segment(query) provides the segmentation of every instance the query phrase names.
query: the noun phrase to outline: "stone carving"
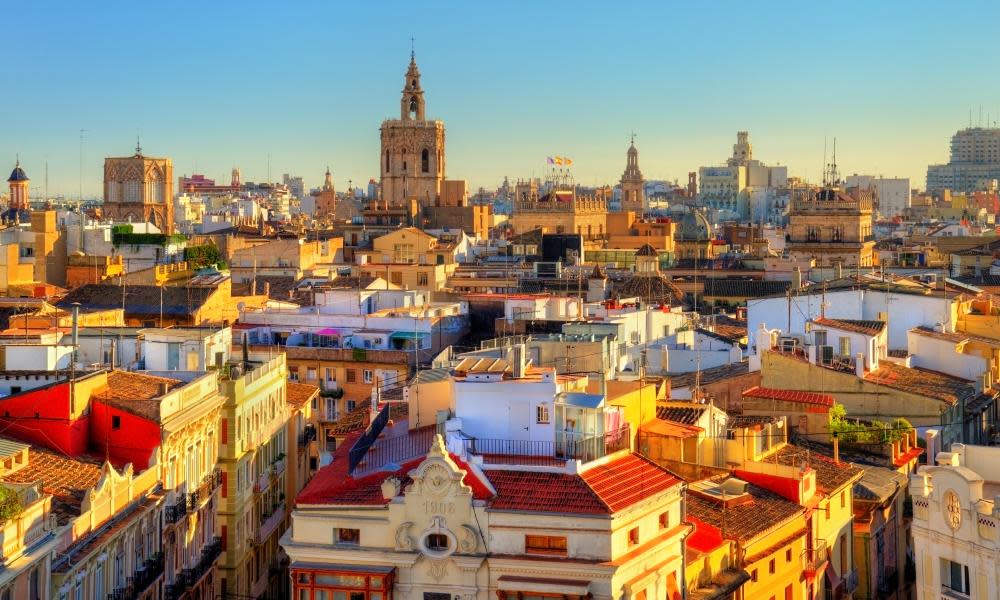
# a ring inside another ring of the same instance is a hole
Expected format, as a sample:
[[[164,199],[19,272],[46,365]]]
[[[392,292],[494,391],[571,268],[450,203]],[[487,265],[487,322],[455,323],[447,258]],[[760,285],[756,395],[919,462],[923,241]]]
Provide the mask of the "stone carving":
[[[436,581],[440,581],[446,577],[447,573],[447,560],[430,560],[428,570],[431,577]]]
[[[414,543],[412,538],[409,533],[413,525],[413,522],[403,522],[397,529],[395,533],[396,550],[407,551],[412,551],[414,548]]]
[[[459,550],[463,553],[471,553],[476,551],[478,547],[479,538],[477,533],[474,529],[467,525],[461,525],[461,534],[459,544]]]

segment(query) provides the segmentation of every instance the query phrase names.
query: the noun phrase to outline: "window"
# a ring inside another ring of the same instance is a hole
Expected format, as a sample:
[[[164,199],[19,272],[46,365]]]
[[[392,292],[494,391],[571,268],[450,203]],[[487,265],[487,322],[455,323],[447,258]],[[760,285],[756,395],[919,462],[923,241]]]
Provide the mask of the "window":
[[[325,377],[328,382],[332,382],[336,381],[336,372],[334,368],[327,367],[325,370]]]
[[[785,600],[793,600],[794,597],[793,586],[792,584],[788,584],[785,589]]]
[[[789,547],[789,549],[786,549],[785,555],[786,561],[790,563],[792,560],[792,551]]]
[[[347,412],[351,412],[355,410],[356,406],[356,400],[351,399],[353,400],[347,400],[346,402],[346,406]]]
[[[563,556],[567,556],[567,538],[562,536],[525,535],[525,553],[543,554]]]
[[[772,558],[769,562],[769,574],[774,574],[776,570],[776,560]]]
[[[845,336],[839,338],[840,351],[840,355],[846,357],[851,355],[851,342],[850,338]]]
[[[548,408],[546,404],[539,404],[536,408],[536,424],[549,424],[549,412]]]
[[[315,380],[317,377],[317,370],[314,368],[308,368],[307,371],[307,379],[310,380]]]
[[[112,420],[111,424],[112,430],[119,430],[121,426],[121,417],[116,415],[112,416]]]
[[[425,545],[427,549],[434,551],[443,552],[448,550],[450,546],[448,536],[444,534],[429,534],[425,539]]]
[[[369,383],[369,384],[373,382],[373,371],[371,370],[366,369],[364,370],[363,371],[363,379],[364,383]]]
[[[959,563],[946,559],[941,558],[941,575],[942,587],[950,591],[965,595],[970,595],[969,571],[968,567]]]
[[[424,149],[421,154],[421,170],[424,174],[429,172],[429,151],[426,149]]]
[[[639,530],[637,527],[629,530],[628,535],[628,542],[630,546],[638,545],[639,541]]]
[[[669,512],[660,513],[658,520],[660,529],[666,529],[669,525]]]
[[[427,273],[422,272],[417,274],[417,284],[421,286],[427,286],[429,279]]]
[[[340,544],[359,544],[360,536],[360,529],[342,528],[337,528],[337,537],[336,542]]]
[[[842,491],[840,496],[840,500],[841,508],[845,508],[846,506],[846,492]]]
[[[346,383],[356,383],[356,369],[346,369],[345,374],[346,372]]]
[[[754,569],[751,573],[751,581],[753,582],[757,582],[758,580],[758,573],[757,569]]]

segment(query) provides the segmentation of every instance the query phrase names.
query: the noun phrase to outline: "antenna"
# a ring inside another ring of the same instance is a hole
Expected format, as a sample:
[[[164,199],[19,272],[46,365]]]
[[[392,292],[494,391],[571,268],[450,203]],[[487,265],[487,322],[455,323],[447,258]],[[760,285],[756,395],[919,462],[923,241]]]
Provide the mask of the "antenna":
[[[839,182],[839,176],[837,171],[836,154],[836,136],[833,141],[833,148],[832,161],[830,169],[830,173],[831,185],[837,185]]]
[[[828,137],[824,136],[823,162],[822,175],[822,182],[824,186],[827,185],[827,170],[828,166],[826,161],[827,159],[827,138]]]
[[[79,131],[79,173],[78,206],[82,205],[82,188],[83,166],[84,133],[88,130],[81,128]]]
[[[415,43],[414,37],[411,36],[410,40],[411,42],[411,61],[415,61],[415,48],[414,41]]]
[[[136,153],[137,156],[141,156],[142,152],[140,140],[140,136],[137,132]]]

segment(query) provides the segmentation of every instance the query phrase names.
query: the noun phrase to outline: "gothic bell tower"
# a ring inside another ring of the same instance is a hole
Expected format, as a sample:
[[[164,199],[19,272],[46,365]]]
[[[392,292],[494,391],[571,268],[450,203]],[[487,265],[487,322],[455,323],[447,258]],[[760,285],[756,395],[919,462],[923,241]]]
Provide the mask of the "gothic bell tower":
[[[411,50],[411,60],[405,78],[404,90],[402,90],[401,105],[401,120],[406,121],[414,120],[421,121],[425,120],[425,103],[423,91],[420,84],[420,73],[415,60],[415,54]]]
[[[443,121],[426,119],[424,91],[421,86],[421,75],[411,49],[411,57],[406,73],[400,101],[400,118],[384,120],[381,129],[380,171],[381,175],[381,199],[385,206],[396,207],[406,206],[414,198],[422,207],[439,205],[445,173],[445,130]]]

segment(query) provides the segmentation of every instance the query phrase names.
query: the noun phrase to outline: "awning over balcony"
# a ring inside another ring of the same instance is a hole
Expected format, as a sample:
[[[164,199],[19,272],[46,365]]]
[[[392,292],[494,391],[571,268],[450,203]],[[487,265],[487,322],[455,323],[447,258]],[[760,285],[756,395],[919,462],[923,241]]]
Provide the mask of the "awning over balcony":
[[[502,575],[498,580],[498,589],[502,591],[513,591],[585,596],[589,593],[589,581],[562,579],[525,577],[509,575]]]
[[[427,333],[421,332],[402,331],[398,331],[393,333],[389,336],[391,340],[419,340],[428,335]]]

